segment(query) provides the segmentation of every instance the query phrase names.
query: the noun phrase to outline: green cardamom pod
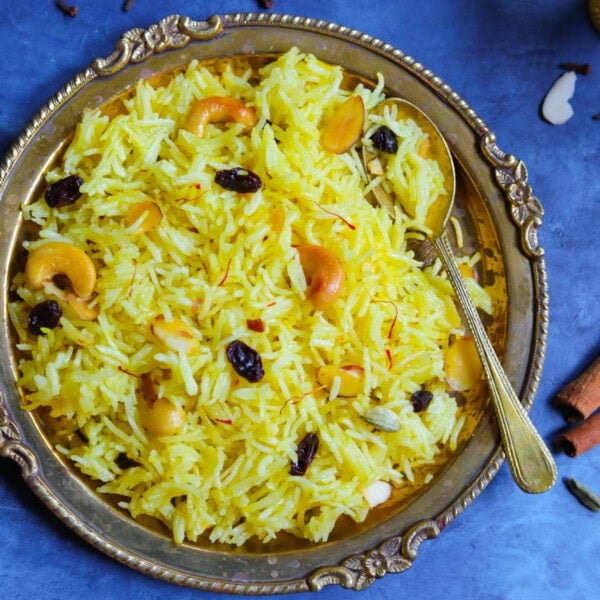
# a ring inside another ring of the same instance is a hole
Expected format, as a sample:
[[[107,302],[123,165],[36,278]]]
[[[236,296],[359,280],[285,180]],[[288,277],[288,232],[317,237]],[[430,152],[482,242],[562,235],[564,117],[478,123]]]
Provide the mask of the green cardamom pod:
[[[360,416],[367,422],[377,429],[388,432],[396,432],[400,430],[401,424],[399,417],[390,409],[383,407],[375,407],[368,410]]]
[[[587,487],[572,477],[568,479],[566,479],[566,484],[570,492],[585,506],[589,509],[596,512],[600,512],[600,496],[599,496]]]

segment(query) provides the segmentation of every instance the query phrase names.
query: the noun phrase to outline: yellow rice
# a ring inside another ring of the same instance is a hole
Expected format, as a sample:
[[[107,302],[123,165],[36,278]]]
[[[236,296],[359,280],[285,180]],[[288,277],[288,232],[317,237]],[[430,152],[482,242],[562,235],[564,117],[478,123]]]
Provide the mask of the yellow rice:
[[[86,110],[60,165],[46,175],[49,183],[74,173],[83,178],[82,197],[72,206],[51,210],[43,199],[22,208],[26,218],[40,225],[39,239],[25,244],[29,250],[51,240],[67,241],[87,251],[96,265],[98,319],[84,322],[65,309],[58,327],[34,338],[26,332],[29,308],[48,297],[47,292],[28,290],[19,274],[13,284],[21,299],[9,306],[23,355],[19,364],[25,409],[49,407],[65,431],[58,448],[84,473],[101,482],[100,492],[120,495],[131,516],[151,515],[171,528],[176,543],[196,539],[208,530],[210,540],[240,545],[253,536],[267,542],[283,531],[318,542],[326,540],[341,514],[362,522],[370,509],[362,490],[380,479],[398,487],[412,484],[416,468],[433,464],[443,444],[455,446],[464,420],[444,381],[444,357],[450,335],[462,332],[448,281],[438,267],[423,269],[406,248],[407,230],[416,228],[422,211],[442,190],[438,166],[415,153],[424,135],[413,122],[401,123],[401,148],[395,160],[417,216],[411,220],[398,209],[395,220],[365,200],[368,183],[356,149],[335,156],[321,149],[320,132],[337,107],[352,93],[362,96],[367,114],[365,139],[379,121],[370,112],[384,97],[381,77],[375,89],[343,90],[344,71],[293,49],[260,70],[258,83],[249,69],[242,74],[229,66],[218,74],[196,62],[158,88],[142,80],[120,114],[110,118],[98,110]],[[294,246],[302,242],[328,247],[344,265],[346,281],[342,297],[325,312],[315,311],[306,298],[306,281]],[[192,100],[215,95],[236,97],[257,108],[258,124],[248,133],[235,123],[209,124],[202,139],[183,128]],[[186,425],[178,434],[151,438],[139,422],[140,374],[152,373],[159,382],[158,395],[185,409]],[[200,354],[192,356],[166,348],[153,336],[148,326],[157,315],[184,320],[201,342]],[[364,389],[357,397],[345,398],[319,388],[314,375],[320,365],[350,365],[364,368]],[[267,374],[259,383],[248,383],[234,372],[225,355],[225,347],[238,338],[259,351]],[[214,171],[239,165],[256,172],[264,182],[261,191],[242,196],[214,184]],[[144,199],[158,203],[164,216],[160,226],[144,234],[122,223],[129,206]],[[317,455],[303,477],[289,474],[300,441],[309,431],[321,440]],[[399,432],[377,431],[359,416],[378,403],[394,411],[403,422]],[[409,397],[424,386],[434,394],[427,411],[415,414]],[[246,320],[261,318],[266,325],[264,333],[249,330]],[[490,302],[484,290],[478,289],[479,306]],[[79,442],[66,434],[79,430]]]

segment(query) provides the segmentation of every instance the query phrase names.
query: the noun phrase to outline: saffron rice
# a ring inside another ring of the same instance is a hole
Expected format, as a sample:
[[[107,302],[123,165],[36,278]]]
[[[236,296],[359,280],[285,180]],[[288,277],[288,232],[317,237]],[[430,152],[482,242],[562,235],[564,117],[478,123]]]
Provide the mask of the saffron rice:
[[[402,141],[395,163],[394,189],[404,188],[416,216],[410,219],[399,208],[394,218],[365,200],[370,185],[356,149],[337,155],[324,151],[319,140],[323,126],[350,94],[362,97],[367,117],[364,140],[381,119],[371,111],[384,97],[382,80],[373,88],[344,89],[344,72],[294,48],[256,72],[233,68],[213,69],[196,61],[161,85],[142,80],[115,117],[98,110],[85,111],[60,164],[46,175],[49,184],[74,173],[83,178],[82,197],[73,205],[52,210],[43,199],[22,208],[26,219],[40,225],[39,238],[25,244],[28,251],[50,241],[66,241],[88,252],[99,274],[94,294],[99,317],[84,322],[65,305],[59,326],[35,337],[26,332],[30,308],[50,296],[47,290],[31,291],[20,273],[12,284],[20,299],[9,306],[18,337],[20,380],[26,410],[47,407],[59,427],[57,448],[85,474],[100,482],[99,492],[121,496],[121,504],[134,518],[147,514],[168,525],[177,544],[208,534],[211,541],[240,545],[253,536],[267,543],[283,531],[317,542],[326,541],[340,515],[362,522],[370,509],[362,490],[381,480],[397,487],[413,485],[415,470],[434,463],[443,445],[455,445],[464,419],[445,385],[444,358],[451,336],[464,334],[448,281],[438,268],[423,268],[407,248],[407,231],[420,227],[419,218],[443,187],[436,163],[416,155],[425,134],[411,121],[401,123],[398,133]],[[315,311],[306,297],[307,285],[295,246],[301,243],[321,245],[333,252],[344,266],[346,280],[342,296],[327,311]],[[193,100],[212,96],[234,97],[255,108],[259,122],[248,132],[238,123],[209,123],[202,138],[183,127]],[[184,411],[186,424],[178,433],[152,437],[140,423],[141,377],[149,372],[157,383],[156,393]],[[363,389],[356,397],[340,397],[338,380],[329,391],[316,382],[316,371],[322,365],[359,365],[364,370]],[[182,320],[201,344],[197,355],[171,349],[153,335],[150,325],[157,316]],[[226,345],[238,338],[258,351],[265,369],[264,379],[251,384],[236,374],[226,356]],[[241,195],[215,185],[215,171],[237,166],[253,170],[264,183],[258,193]],[[159,226],[141,233],[138,222],[125,226],[124,219],[131,204],[152,200],[163,215]],[[319,448],[304,477],[290,475],[290,465],[297,460],[298,444],[309,431],[319,436]],[[375,405],[394,411],[403,424],[398,432],[381,432],[360,417]],[[426,411],[414,412],[410,395],[424,387],[434,395]],[[491,310],[485,289],[477,289],[478,305]],[[260,319],[265,331],[248,328],[247,321]]]

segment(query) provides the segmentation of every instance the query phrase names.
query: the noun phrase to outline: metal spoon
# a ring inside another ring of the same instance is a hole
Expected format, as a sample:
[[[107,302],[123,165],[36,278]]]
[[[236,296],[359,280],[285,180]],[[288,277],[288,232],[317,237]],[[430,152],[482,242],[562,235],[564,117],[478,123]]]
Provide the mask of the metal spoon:
[[[453,207],[456,181],[453,161],[447,143],[438,129],[421,110],[409,102],[398,98],[388,98],[376,108],[381,113],[385,106],[396,105],[398,118],[409,118],[415,121],[428,136],[430,156],[437,161],[444,177],[446,190],[445,195],[438,198],[426,215],[425,224],[428,230],[427,235],[431,240],[446,270],[475,342],[485,372],[496,413],[502,442],[513,477],[520,488],[528,493],[541,493],[552,487],[557,477],[557,469],[551,454],[536,430],[514,391],[493,348],[461,275],[445,232],[445,227]],[[380,186],[376,186],[372,191],[377,203],[394,215],[394,198]],[[363,160],[366,167],[375,156],[363,145]]]

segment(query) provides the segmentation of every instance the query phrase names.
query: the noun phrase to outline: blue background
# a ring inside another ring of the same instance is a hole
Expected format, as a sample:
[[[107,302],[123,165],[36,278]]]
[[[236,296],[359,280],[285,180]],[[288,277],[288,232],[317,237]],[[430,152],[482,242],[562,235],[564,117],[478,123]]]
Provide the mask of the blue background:
[[[275,0],[274,11],[318,18],[345,25],[381,39],[411,55],[442,78],[468,102],[496,134],[500,148],[525,161],[529,171],[529,181],[546,210],[539,241],[546,250],[551,302],[550,335],[544,374],[530,415],[548,444],[565,423],[551,404],[552,396],[600,353],[600,293],[598,235],[600,224],[600,122],[590,118],[600,111],[600,37],[590,25],[584,0],[374,0],[365,3],[346,0]],[[385,576],[359,596],[337,587],[327,588],[317,596],[323,600],[352,598],[471,599],[594,599],[600,597],[600,515],[581,506],[566,490],[562,479],[575,476],[600,492],[600,447],[574,459],[555,453],[560,479],[552,490],[540,496],[525,495],[513,484],[506,464],[484,493],[435,540],[423,543],[414,566],[403,574]],[[58,89],[95,58],[109,55],[120,34],[131,27],[145,27],[176,11],[201,20],[214,13],[257,11],[255,0],[199,2],[138,0],[130,12],[121,12],[122,0],[77,1],[81,13],[74,20],[61,14],[52,0],[19,2],[0,0],[0,153],[4,153],[32,117]],[[182,588],[137,573],[94,550],[54,518],[22,482],[17,466],[0,458],[0,595],[4,598],[81,599],[127,598],[152,599],[225,598],[219,595]],[[589,62],[593,74],[579,78],[572,104],[576,114],[567,124],[554,128],[538,117],[539,103],[564,62]]]

